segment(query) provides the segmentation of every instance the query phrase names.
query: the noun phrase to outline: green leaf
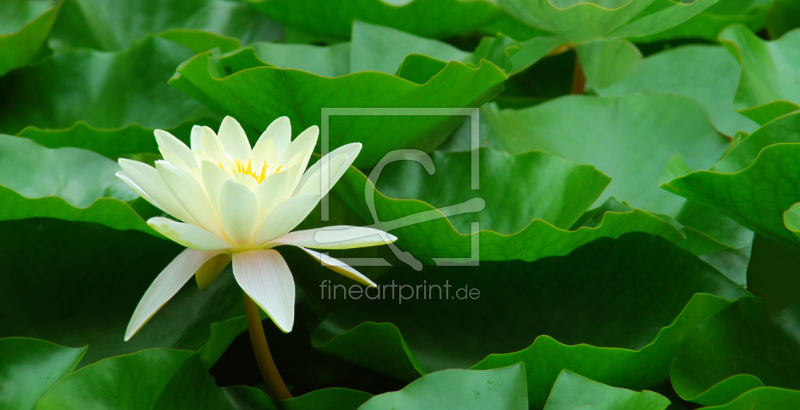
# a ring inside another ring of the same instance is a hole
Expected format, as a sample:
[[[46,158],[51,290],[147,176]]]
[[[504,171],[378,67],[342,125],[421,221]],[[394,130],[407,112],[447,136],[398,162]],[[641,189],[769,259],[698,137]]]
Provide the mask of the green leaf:
[[[745,246],[753,234],[739,232],[735,223],[724,217],[699,210],[683,212],[680,216],[687,224],[694,224],[725,239],[722,243],[697,230],[684,226],[668,217],[657,216],[616,202],[611,198],[600,208],[593,210],[594,218],[588,223],[575,223],[609,183],[608,178],[590,166],[574,164],[542,152],[511,155],[483,148],[478,151],[480,189],[471,190],[472,152],[444,153],[436,150],[429,161],[424,155],[411,157],[406,161],[393,163],[379,170],[378,184],[374,199],[365,199],[365,189],[373,189],[373,183],[358,170],[351,168],[333,190],[365,222],[390,231],[399,238],[398,246],[410,252],[426,264],[435,264],[433,258],[469,258],[475,240],[480,251],[479,260],[534,260],[550,256],[561,256],[584,244],[601,237],[618,237],[627,232],[641,231],[659,235],[697,254],[701,254]],[[729,232],[745,236],[725,238]],[[431,161],[430,165],[424,167],[410,159],[424,163]],[[560,198],[556,201],[542,201],[542,198]],[[427,169],[436,171],[433,175],[428,175]]]
[[[114,175],[121,170],[116,163],[93,152],[75,148],[47,149],[27,139],[0,134],[0,217],[0,221],[36,217],[48,217],[74,221],[97,222],[116,229],[135,229],[158,236],[135,211],[128,202],[139,196]]]
[[[760,387],[748,391],[727,404],[716,406],[702,408],[705,410],[742,410],[765,409],[795,409],[800,401],[800,391],[783,389],[771,387]]]
[[[427,375],[413,382],[398,392],[392,392],[379,395],[369,400],[359,410],[373,410],[395,408],[455,408],[467,410],[474,409],[523,410],[528,408],[525,380],[525,369],[520,363],[503,368],[488,370],[466,370],[454,369],[437,372]]]
[[[0,112],[0,132],[15,134],[29,126],[54,129],[70,128],[79,120],[97,128],[114,129],[128,127],[134,124],[150,129],[171,129],[210,114],[207,109],[166,84],[178,63],[195,54],[190,49],[173,42],[155,37],[147,37],[131,45],[131,49],[112,53],[86,50],[79,50],[57,54],[36,66],[17,71],[8,76]]]
[[[693,171],[677,156],[670,160],[659,184],[664,189],[724,213],[744,226],[773,240],[796,246],[800,245],[800,239],[787,229],[783,220],[783,213],[800,199],[800,143],[800,114],[792,114],[771,122],[758,130],[731,149],[729,153],[708,171]],[[754,196],[760,200],[753,201]]]
[[[735,25],[728,28],[719,35],[719,39],[723,44],[740,62],[742,66],[741,76],[734,102],[734,108],[761,125],[800,108],[800,83],[796,80],[800,74],[800,55],[797,51],[800,47],[800,30],[791,31],[779,39],[771,42],[763,41],[744,26]]]
[[[685,201],[666,195],[658,189],[658,179],[668,158],[676,153],[680,153],[694,163],[709,166],[725,151],[727,140],[713,129],[704,110],[695,102],[686,98],[672,95],[628,95],[617,97],[596,97],[574,96],[562,97],[534,107],[518,110],[499,110],[493,105],[482,108],[483,119],[490,125],[493,135],[487,136],[499,142],[499,146],[512,153],[542,150],[574,162],[593,165],[614,179],[595,204],[600,204],[612,196],[637,208],[660,214],[675,215]]]
[[[727,403],[748,390],[763,386],[769,386],[793,389],[800,387],[800,379],[795,370],[800,363],[798,337],[796,325],[800,312],[797,304],[771,317],[761,299],[753,298],[743,298],[694,328],[678,351],[672,365],[670,377],[675,390],[683,399],[706,405],[718,405]]]
[[[0,12],[0,76],[4,75],[11,70],[23,67],[33,62],[41,54],[43,46],[64,2],[62,1],[42,1],[6,0]]]
[[[545,405],[544,410],[569,410],[579,408],[590,408],[600,410],[623,410],[627,409],[644,410],[664,410],[670,405],[670,401],[665,397],[651,391],[635,392],[630,390],[612,387],[589,379],[565,369],[561,371],[556,381]]]
[[[750,291],[763,299],[771,312],[776,312],[800,300],[800,275],[798,271],[800,264],[800,255],[796,247],[772,240],[756,234],[752,250],[752,256],[747,268],[747,286]]]
[[[354,20],[395,28],[402,31],[429,38],[448,38],[472,31],[501,18],[505,15],[492,1],[482,0],[473,1],[449,0],[360,0],[343,3],[333,3],[315,0],[245,0],[252,6],[272,19],[289,27],[318,35],[348,38]]]
[[[767,18],[767,14],[775,0],[728,0],[717,2],[699,14],[681,24],[659,33],[636,39],[637,42],[652,42],[683,38],[692,39],[702,39],[715,42],[719,33],[728,26],[732,24],[741,24],[753,31],[757,32],[764,28]]]
[[[285,410],[356,410],[373,396],[371,394],[359,391],[341,388],[327,388],[329,389],[316,390],[298,397],[282,401]]]
[[[797,236],[800,237],[800,203],[796,203],[788,210],[784,214],[784,222],[785,226]]]
[[[203,349],[203,356],[212,364],[235,336],[245,329],[240,290],[229,269],[224,270],[209,289],[201,292],[193,280],[188,283],[128,342],[123,341],[124,332],[138,302],[153,280],[182,249],[177,245],[137,231],[118,231],[96,224],[39,218],[0,222],[0,260],[6,273],[0,277],[0,310],[17,313],[0,327],[0,337],[15,336],[36,337],[69,346],[89,345],[90,349],[82,360],[81,367],[108,357],[156,347],[195,350]],[[239,316],[239,326],[210,327],[215,323],[222,322]]]
[[[0,339],[0,396],[0,403],[5,408],[12,408],[22,410],[33,410],[42,395],[62,378],[70,374],[86,351],[86,346],[79,348],[72,348],[60,346],[43,340],[13,337]]]
[[[738,63],[723,47],[706,45],[689,45],[663,51],[632,63],[626,69],[612,53],[601,60],[594,66],[604,70],[625,70],[618,80],[604,83],[595,81],[589,63],[582,60],[587,76],[594,90],[602,96],[615,96],[640,93],[663,94],[675,94],[693,99],[707,111],[715,128],[724,134],[732,136],[738,131],[752,132],[759,126],[732,108],[741,68]],[[577,48],[581,51],[592,43]]]
[[[793,0],[775,0],[767,16],[767,27],[770,38],[777,39],[781,37],[786,33],[796,28],[800,27],[800,4]]]
[[[671,360],[689,329],[729,305],[728,300],[749,294],[696,257],[658,237],[635,233],[624,235],[616,240],[604,238],[578,248],[567,256],[542,259],[535,262],[481,262],[479,266],[437,267],[435,273],[396,269],[378,279],[382,295],[369,290],[358,301],[342,295],[342,289],[320,288],[321,297],[327,300],[335,296],[340,303],[312,334],[313,344],[322,350],[404,380],[409,380],[428,371],[457,367],[482,369],[503,367],[523,361],[527,370],[529,402],[532,408],[542,407],[560,371],[565,367],[603,383],[633,389],[651,388],[667,380]],[[411,294],[417,286],[428,287],[424,294]],[[717,295],[694,295],[703,292]]]
[[[364,56],[360,49],[369,43],[365,41],[324,47],[304,45],[262,43],[219,57],[209,53],[200,54],[180,66],[170,84],[223,114],[229,114],[256,129],[265,129],[276,117],[289,116],[296,134],[312,125],[320,125],[321,109],[331,107],[347,107],[405,108],[404,116],[394,115],[388,110],[382,115],[377,112],[332,116],[328,128],[330,150],[351,142],[363,142],[363,148],[356,161],[356,167],[374,166],[388,151],[407,148],[430,151],[442,142],[448,133],[463,120],[463,116],[438,116],[422,107],[478,107],[500,92],[506,75],[491,63],[484,62],[477,68],[454,61],[445,64],[422,56],[404,60],[400,77],[373,71],[350,73],[355,56]],[[391,38],[398,34],[395,30],[383,28],[370,37],[373,44],[400,44]],[[383,66],[373,55],[373,68]],[[359,66],[364,67],[365,61],[356,59]],[[417,83],[405,79],[414,78]]]
[[[691,3],[682,3],[669,0],[593,0],[589,1],[569,0],[500,0],[499,4],[511,15],[531,26],[558,34],[571,43],[581,43],[604,38],[623,38],[638,37],[656,33],[675,26],[700,13],[717,1],[713,0],[698,0]]]
[[[246,5],[234,2],[215,0],[197,0],[189,2],[180,0],[123,0],[112,3],[101,0],[67,0],[60,17],[54,27],[50,41],[50,46],[59,51],[84,48],[106,51],[125,50],[142,38],[150,34],[179,29],[187,29],[193,31],[207,31],[238,39],[245,43],[278,39],[280,35],[279,27]]]

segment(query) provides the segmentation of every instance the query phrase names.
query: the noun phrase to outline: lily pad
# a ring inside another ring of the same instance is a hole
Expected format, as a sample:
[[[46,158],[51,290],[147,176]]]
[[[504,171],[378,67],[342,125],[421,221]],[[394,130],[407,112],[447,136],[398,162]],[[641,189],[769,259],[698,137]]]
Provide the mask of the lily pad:
[[[493,64],[483,61],[476,67],[453,61],[447,63],[416,54],[404,60],[397,76],[375,71],[351,72],[355,65],[364,68],[364,61],[356,59],[366,42],[322,47],[305,45],[261,43],[221,56],[208,53],[197,55],[180,66],[170,84],[214,109],[221,114],[228,114],[256,129],[264,129],[278,116],[289,116],[295,134],[313,125],[322,125],[322,108],[351,108],[347,114],[332,115],[323,128],[323,139],[331,150],[350,142],[361,142],[364,146],[355,163],[359,168],[374,165],[387,153],[397,149],[412,148],[430,151],[442,142],[450,131],[463,120],[463,115],[443,115],[427,108],[446,107],[478,107],[500,92],[507,76]],[[372,44],[403,44],[393,39],[397,32],[391,29],[383,29],[372,36]],[[351,110],[364,107],[379,107],[378,111]],[[380,59],[373,59],[372,68],[380,66]],[[403,108],[402,116],[391,108]]]
[[[90,151],[74,148],[47,149],[28,139],[0,134],[0,220],[6,220],[39,217],[48,217],[74,221],[97,222],[116,229],[135,229],[158,236],[135,211],[128,202],[139,196],[114,175],[120,169],[116,162]]]
[[[374,410],[394,408],[454,408],[466,410],[494,409],[503,410],[528,410],[528,405],[525,378],[525,369],[520,363],[508,367],[489,370],[465,370],[457,369],[445,370],[429,374],[413,382],[398,392],[392,392],[379,395],[369,400],[359,409],[366,410]]]
[[[642,38],[637,38],[636,42],[652,42],[683,38],[690,39],[701,39],[715,42],[719,33],[728,26],[732,24],[741,24],[753,31],[757,32],[764,28],[768,13],[775,0],[727,0],[717,2],[699,14],[681,24],[659,33]]]
[[[359,300],[338,296],[339,304],[312,334],[313,344],[322,350],[408,381],[429,371],[449,368],[498,368],[524,361],[527,372],[529,403],[534,409],[543,406],[551,388],[561,370],[566,367],[599,382],[632,389],[651,388],[667,380],[671,361],[688,330],[729,305],[731,300],[747,295],[746,291],[691,254],[656,236],[634,233],[615,239],[603,238],[580,247],[567,256],[542,259],[535,262],[481,262],[479,266],[438,267],[435,271],[414,272],[409,269],[396,269],[378,279],[383,296],[368,290]],[[411,294],[417,286],[427,287],[425,295]]]
[[[792,0],[775,0],[767,16],[767,27],[770,38],[777,39],[793,29],[800,27],[800,4]]]
[[[402,31],[429,38],[446,38],[470,32],[503,17],[505,13],[495,5],[493,1],[483,0],[470,1],[456,0],[355,0],[339,3],[333,3],[322,0],[245,0],[254,8],[276,21],[293,28],[318,35],[348,38],[354,20],[395,28]]]
[[[734,102],[734,108],[761,125],[787,113],[800,109],[800,83],[796,80],[800,75],[800,30],[794,30],[787,33],[779,39],[770,42],[762,40],[745,27],[740,25],[734,25],[719,34],[719,39],[723,44],[740,62],[742,66],[741,76]]]
[[[0,113],[0,132],[15,134],[30,125],[42,129],[66,129],[83,120],[93,127],[107,129],[123,128],[135,124],[148,129],[170,129],[212,114],[200,104],[166,84],[178,63],[195,54],[189,48],[165,39],[149,36],[132,44],[129,50],[110,52],[79,50],[56,54],[39,65],[14,72],[7,77]]]
[[[730,402],[719,406],[703,407],[703,410],[741,410],[766,409],[792,409],[797,407],[797,403],[800,402],[800,391],[783,389],[771,387],[760,387],[748,391]]]
[[[797,304],[771,317],[761,299],[743,298],[694,328],[678,351],[672,365],[670,376],[674,388],[682,399],[706,405],[718,405],[727,403],[749,390],[763,386],[769,386],[797,390],[800,386],[800,378],[794,370],[800,363],[800,346],[796,325],[800,312]]]
[[[72,348],[61,346],[42,340],[26,338],[2,338],[0,342],[0,383],[4,386],[0,390],[0,403],[6,408],[12,408],[22,410],[33,410],[41,396],[61,379],[71,373],[86,351],[86,347]]]
[[[494,105],[485,106],[481,113],[493,133],[482,138],[494,139],[496,149],[519,153],[535,150],[542,150],[578,163],[591,164],[614,179],[597,201],[598,205],[612,196],[644,211],[675,216],[684,201],[666,195],[658,189],[658,179],[668,158],[676,153],[683,155],[689,162],[711,166],[725,150],[728,140],[714,130],[704,109],[693,100],[680,96],[636,94],[614,97],[566,96],[530,108],[498,110]]]
[[[684,22],[714,4],[716,0],[699,0],[688,3],[675,2],[670,0],[586,0],[499,0],[499,4],[511,15],[531,26],[558,34],[571,43],[581,43],[606,38],[626,38],[643,36],[660,32]]]
[[[235,2],[216,0],[197,0],[189,2],[181,0],[121,0],[111,3],[101,0],[70,0],[65,2],[60,16],[54,27],[50,40],[50,45],[54,50],[62,51],[73,49],[91,49],[103,51],[114,51],[125,50],[142,38],[150,34],[174,30],[206,31],[238,39],[245,43],[257,41],[271,41],[280,38],[282,31],[278,25],[262,16],[247,5]],[[154,18],[153,14],[157,9],[158,17]]]
[[[739,64],[723,47],[707,45],[689,45],[666,50],[642,59],[632,59],[626,68],[615,54],[608,54],[597,62],[596,66],[623,71],[616,80],[604,83],[597,81],[593,78],[591,67],[584,58],[585,52],[590,43],[577,49],[584,52],[581,58],[589,81],[596,92],[603,96],[614,96],[641,93],[681,95],[693,99],[707,111],[715,128],[726,135],[732,136],[738,131],[752,132],[759,127],[756,123],[733,109],[733,103],[741,69]]]
[[[134,230],[118,231],[94,223],[61,221],[56,219],[32,218],[24,220],[0,222],[0,260],[7,270],[0,280],[0,311],[15,312],[14,320],[6,321],[0,330],[0,337],[19,336],[40,338],[68,346],[90,345],[79,366],[84,366],[105,358],[152,348],[177,348],[195,351],[203,349],[203,357],[212,364],[236,336],[246,328],[240,290],[229,269],[223,272],[209,289],[201,292],[193,281],[189,283],[159,311],[137,335],[128,342],[122,341],[126,327],[140,298],[156,276],[181,250],[180,246]],[[240,322],[214,328],[210,325],[238,317]]]
[[[670,405],[670,401],[665,397],[651,391],[634,392],[630,390],[618,388],[599,383],[565,369],[561,371],[556,381],[545,405],[543,410],[568,410],[580,408],[587,408],[607,410],[635,409],[640,410],[664,410]]]
[[[64,2],[55,0],[39,1],[15,0],[9,0],[4,2],[3,6],[0,10],[0,76],[4,75],[11,70],[25,66],[33,62],[40,53],[45,42]]]
[[[792,114],[780,118],[762,127],[730,150],[731,151],[708,171],[693,171],[677,156],[670,159],[660,181],[660,186],[664,189],[724,213],[741,224],[757,233],[777,241],[800,247],[800,239],[784,226],[783,213],[800,199],[800,147],[800,114]],[[757,202],[751,199],[757,194],[760,198]]]
[[[425,264],[435,264],[434,258],[469,258],[474,247],[478,246],[480,260],[520,260],[533,261],[544,257],[565,255],[580,246],[602,237],[616,238],[625,233],[639,231],[659,235],[698,255],[743,246],[753,237],[741,232],[726,218],[703,211],[689,210],[679,215],[684,222],[706,229],[721,237],[724,233],[713,230],[719,226],[729,226],[728,232],[746,236],[717,239],[666,216],[659,216],[621,204],[610,197],[602,206],[591,211],[591,216],[581,217],[609,183],[607,177],[590,166],[575,164],[542,152],[511,155],[484,148],[478,151],[478,162],[473,163],[473,152],[434,152],[432,157],[415,156],[424,166],[409,160],[390,164],[381,169],[376,192],[365,199],[365,192],[376,188],[366,175],[351,167],[333,190],[365,222],[390,231],[399,238],[397,245],[411,253]],[[471,170],[475,165],[481,189],[471,190]],[[514,181],[527,180],[524,186]]]

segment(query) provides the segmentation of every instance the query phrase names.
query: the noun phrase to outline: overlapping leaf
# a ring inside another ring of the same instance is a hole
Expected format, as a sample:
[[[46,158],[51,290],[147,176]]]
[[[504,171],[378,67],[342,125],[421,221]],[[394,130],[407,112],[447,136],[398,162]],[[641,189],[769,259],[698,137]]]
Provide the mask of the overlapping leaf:
[[[662,188],[722,212],[749,229],[777,241],[800,246],[800,239],[787,229],[783,220],[784,212],[800,199],[800,143],[800,114],[792,114],[771,122],[740,142],[721,160],[708,171],[693,171],[677,156],[670,160],[660,182]]]
[[[53,0],[42,1],[6,0],[0,10],[0,76],[14,69],[29,65],[42,52],[42,48],[63,4],[63,1]]]
[[[358,300],[349,299],[341,302],[312,335],[315,345],[323,350],[408,381],[428,371],[455,367],[485,369],[504,367],[521,361],[525,363],[530,406],[542,407],[560,371],[565,367],[603,383],[634,389],[650,388],[666,380],[672,359],[688,330],[729,305],[729,300],[749,294],[699,259],[660,238],[643,234],[627,234],[618,239],[600,239],[577,249],[567,256],[542,259],[533,263],[515,262],[481,262],[479,267],[438,267],[435,274],[394,271],[378,279],[378,283],[395,287],[368,291]],[[417,286],[425,288],[425,295],[412,292]],[[718,295],[694,295],[705,292]]]
[[[679,38],[700,39],[715,41],[718,35],[723,29],[732,24],[741,24],[755,32],[764,28],[766,22],[767,14],[775,0],[730,0],[717,2],[699,14],[681,24],[667,30],[642,38],[637,38],[636,42],[653,42]]]
[[[491,1],[485,0],[470,1],[456,0],[355,0],[333,3],[322,0],[246,0],[249,4],[274,20],[293,28],[319,35],[348,38],[353,20],[391,27],[420,36],[434,38],[446,38],[472,31],[503,17],[505,13]]]
[[[500,0],[499,4],[513,16],[531,26],[556,33],[571,43],[581,43],[604,38],[623,38],[638,37],[657,33],[682,23],[714,4],[715,0],[700,0],[689,3],[674,2],[670,0],[644,0],[640,1],[620,0]]]
[[[43,340],[24,338],[2,338],[0,342],[0,395],[0,403],[6,408],[12,408],[22,410],[30,410],[34,409],[39,398],[62,378],[70,374],[86,351],[86,347],[72,348],[57,345]]]
[[[142,38],[148,35],[172,30],[180,32],[205,31],[241,40],[244,44],[256,41],[271,41],[279,38],[281,34],[280,27],[262,16],[247,5],[235,2],[216,0],[197,0],[189,2],[182,0],[119,0],[112,3],[101,0],[66,0],[61,14],[54,28],[50,41],[50,46],[59,51],[71,49],[93,49],[103,51],[125,50]],[[154,18],[154,11],[158,12],[158,17]]]
[[[599,383],[565,369],[559,374],[543,410],[567,410],[581,408],[616,409],[664,410],[671,404],[667,398],[651,391],[635,392],[630,390],[617,388]]]
[[[374,165],[389,151],[404,148],[414,148],[429,151],[439,144],[464,117],[438,114],[426,107],[477,107],[498,93],[506,76],[493,64],[484,62],[477,68],[453,61],[446,63],[420,56],[404,60],[398,76],[369,71],[349,74],[359,52],[358,43],[324,47],[263,43],[219,57],[207,52],[194,57],[180,67],[170,84],[201,101],[221,114],[229,114],[257,129],[264,129],[275,118],[284,115],[289,117],[296,133],[312,125],[320,125],[322,108],[352,108],[377,107],[380,111],[356,110],[330,118],[328,147],[332,149],[351,142],[361,142],[364,146],[356,162],[359,167]],[[390,41],[397,31],[384,29],[372,37],[373,42]],[[403,112],[393,111],[388,108],[404,108]],[[381,59],[374,56],[374,68]],[[346,95],[339,90],[349,90]]]
[[[800,84],[796,80],[800,72],[800,30],[794,30],[787,33],[779,39],[769,42],[762,40],[745,27],[737,24],[720,33],[719,39],[740,62],[742,66],[741,76],[733,107],[759,124],[764,124],[784,114],[800,109]]]
[[[762,300],[754,298],[743,298],[694,328],[678,351],[672,365],[670,377],[675,390],[683,399],[706,405],[719,405],[727,403],[749,390],[763,386],[779,387],[797,390],[800,386],[800,380],[794,370],[800,361],[800,345],[796,325],[800,311],[796,304],[771,317]]]

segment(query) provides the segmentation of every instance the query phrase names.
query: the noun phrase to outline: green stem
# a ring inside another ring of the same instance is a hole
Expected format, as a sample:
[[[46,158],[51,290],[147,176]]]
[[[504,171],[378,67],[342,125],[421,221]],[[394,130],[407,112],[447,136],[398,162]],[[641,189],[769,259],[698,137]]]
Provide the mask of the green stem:
[[[251,341],[258,366],[266,384],[270,394],[274,399],[281,400],[292,398],[276,367],[267,343],[261,319],[258,305],[245,293],[243,292],[244,307]]]

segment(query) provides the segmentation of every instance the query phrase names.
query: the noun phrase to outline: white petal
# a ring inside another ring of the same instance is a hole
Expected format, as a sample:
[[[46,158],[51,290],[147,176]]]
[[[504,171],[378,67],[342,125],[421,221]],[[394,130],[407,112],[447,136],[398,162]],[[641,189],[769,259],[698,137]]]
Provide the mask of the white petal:
[[[278,204],[269,214],[260,227],[256,235],[255,244],[258,245],[271,241],[282,236],[290,231],[303,221],[314,208],[321,198],[317,194],[311,193],[292,197]]]
[[[257,181],[252,176],[245,174],[235,173],[230,175],[231,179],[252,191],[254,191],[259,185]]]
[[[343,262],[329,256],[306,248],[299,247],[304,251],[310,255],[324,266],[342,275],[358,282],[372,287],[376,287],[376,284],[368,278]]]
[[[204,187],[213,207],[216,211],[217,215],[219,215],[219,201],[220,191],[223,184],[231,179],[227,172],[226,172],[216,164],[207,161],[203,161],[201,169],[201,173]]]
[[[260,138],[254,147],[252,153],[252,157],[254,166],[257,164],[263,164],[265,161],[268,165],[277,166],[278,150],[275,139],[263,137],[269,133],[269,128]]]
[[[290,178],[294,178],[299,165],[295,166],[269,176],[254,190],[258,202],[259,210],[259,223],[262,223],[273,209],[280,203],[287,199],[291,193],[289,184]]]
[[[204,125],[201,129],[200,139],[201,149],[203,153],[212,161],[227,167],[234,160],[226,153],[222,144],[214,131],[210,128]]]
[[[198,167],[194,154],[186,145],[171,134],[162,130],[155,130],[155,134],[159,149],[165,161],[169,162],[182,168],[188,172],[192,172],[192,169]]]
[[[285,115],[273,121],[261,135],[254,149],[254,157],[257,146],[266,140],[272,140],[275,144],[275,155],[276,159],[279,159],[291,143],[291,124],[289,119]]]
[[[231,244],[202,228],[191,224],[187,224],[174,221],[167,218],[155,217],[148,220],[148,225],[166,237],[180,244],[189,248],[205,251],[223,250],[232,248]]]
[[[156,167],[170,191],[172,192],[183,207],[199,226],[220,237],[225,237],[221,229],[220,224],[213,207],[204,189],[196,179],[190,174],[184,170],[164,161],[156,161]]]
[[[190,136],[190,147],[192,151],[202,151],[201,138],[202,126],[198,125],[193,125]]]
[[[235,278],[242,290],[264,310],[281,330],[288,333],[292,330],[294,317],[295,287],[292,275],[285,261],[277,251],[271,250],[254,250],[246,252],[233,254],[233,270]]]
[[[318,138],[319,132],[319,128],[315,126],[312,126],[299,135],[289,146],[281,156],[279,159],[279,165],[286,166],[291,166],[290,162],[296,155],[303,153],[300,159],[300,172],[302,173],[306,168]],[[292,184],[293,188],[299,181],[299,174],[298,177]]]
[[[125,333],[124,340],[128,341],[163,305],[177,293],[180,289],[206,261],[221,253],[216,251],[200,251],[192,249],[186,249],[173,260],[158,276],[145,293],[135,310]]]
[[[246,187],[234,181],[227,181],[222,187],[220,194],[220,218],[224,231],[235,246],[244,247],[252,243],[258,224],[258,205],[254,194]]]
[[[251,156],[251,148],[245,132],[239,123],[233,117],[226,116],[223,120],[218,133],[218,137],[226,152],[234,159],[239,158],[246,162]]]
[[[347,249],[383,245],[394,242],[398,239],[395,236],[374,228],[349,226],[330,226],[315,229],[296,231],[290,232],[275,240],[270,244],[281,245],[291,245],[301,247],[306,247],[320,249]]]
[[[302,177],[299,182],[296,189],[295,195],[311,192],[319,192],[321,197],[326,195],[331,188],[342,176],[358,156],[362,147],[361,143],[352,143],[338,148],[322,158],[309,168]],[[325,161],[329,161],[328,172],[330,178],[325,186],[321,185],[322,170],[322,165]]]
[[[142,196],[147,200],[160,209],[180,220],[189,223],[195,222],[194,220],[180,203],[168,187],[159,173],[156,169],[146,164],[128,159],[121,158],[117,161],[127,177],[131,179],[147,196]],[[135,186],[130,187],[136,190]]]

